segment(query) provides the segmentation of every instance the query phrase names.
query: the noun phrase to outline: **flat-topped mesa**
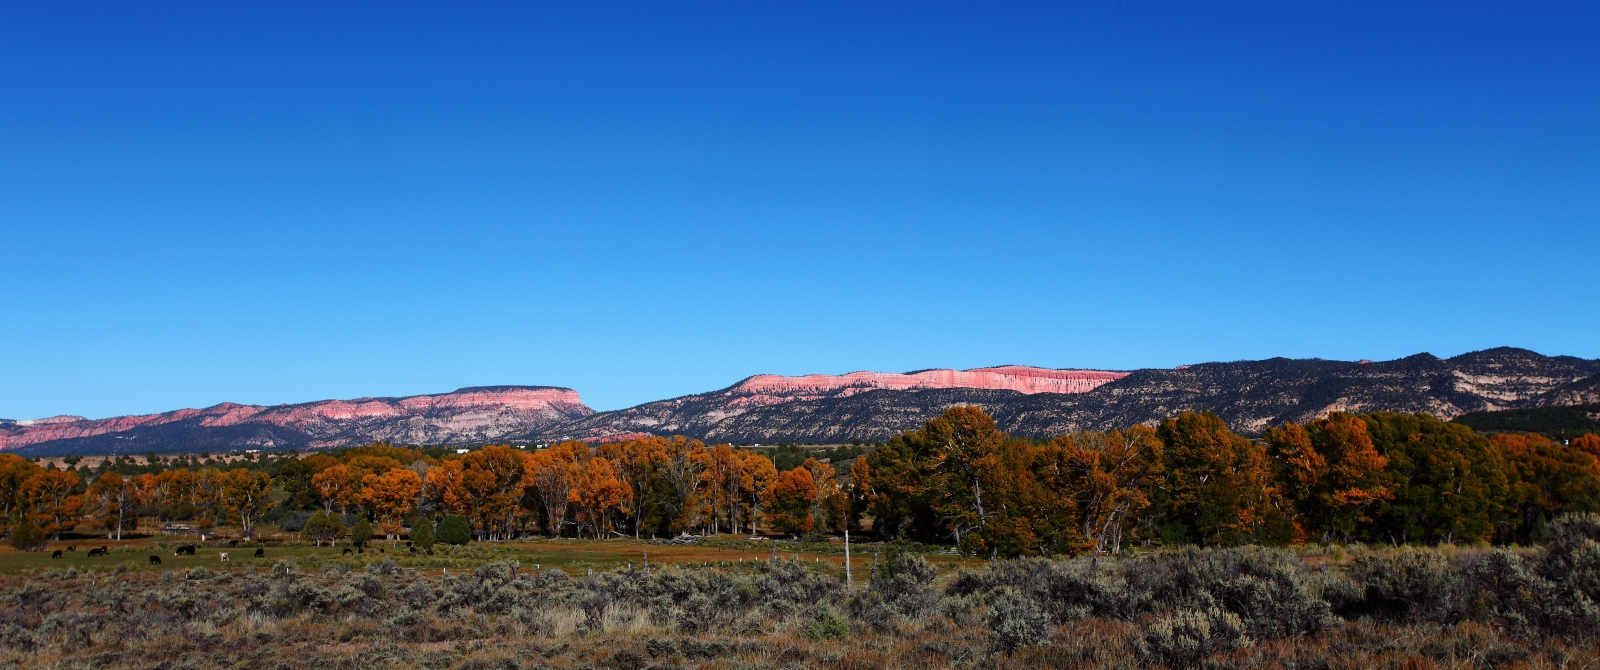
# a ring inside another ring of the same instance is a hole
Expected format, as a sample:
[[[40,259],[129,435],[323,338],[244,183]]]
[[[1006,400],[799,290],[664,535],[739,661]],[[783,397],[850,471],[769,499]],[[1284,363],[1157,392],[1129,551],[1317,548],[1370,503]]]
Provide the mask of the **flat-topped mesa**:
[[[475,387],[444,394],[411,396],[402,398],[362,398],[350,400],[331,400],[269,408],[254,420],[289,426],[298,425],[307,420],[343,420],[410,416],[478,410],[513,411],[583,416],[593,412],[579,400],[578,392],[571,389],[550,387]]]
[[[9,422],[0,426],[0,450],[58,440],[86,438],[187,421],[200,428],[217,429],[242,426],[278,426],[303,432],[312,446],[344,446],[382,438],[407,443],[442,443],[489,440],[512,433],[594,414],[572,389],[555,387],[496,386],[463,388],[450,393],[392,398],[367,398],[317,401],[290,405],[265,406],[224,403],[201,409],[183,409],[159,414],[124,416],[93,420],[76,417],[55,417],[45,420]]]
[[[854,372],[842,375],[807,375],[801,376],[755,375],[732,387],[729,391],[756,394],[814,394],[837,395],[839,390],[852,393],[875,389],[912,390],[926,389],[969,388],[1015,391],[1026,394],[1049,393],[1072,394],[1089,392],[1105,384],[1128,376],[1128,372],[1087,370],[1060,370],[1022,366],[1000,366],[965,370],[936,369],[907,373]]]

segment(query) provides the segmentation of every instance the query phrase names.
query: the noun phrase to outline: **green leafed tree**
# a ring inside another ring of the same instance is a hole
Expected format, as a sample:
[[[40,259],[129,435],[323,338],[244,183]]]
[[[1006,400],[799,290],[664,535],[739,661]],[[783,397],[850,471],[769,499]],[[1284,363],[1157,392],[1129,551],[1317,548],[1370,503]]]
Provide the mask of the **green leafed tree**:
[[[1490,540],[1495,521],[1504,514],[1504,502],[1508,494],[1506,476],[1488,438],[1463,425],[1447,423],[1429,415],[1380,412],[1362,416],[1373,444],[1387,461],[1386,473],[1393,496],[1374,509],[1373,522],[1360,533],[1369,541],[1396,544],[1474,542]]]
[[[346,530],[342,518],[337,515],[329,515],[319,509],[306,523],[302,531],[302,539],[313,541],[318,546],[325,542],[331,545],[335,544],[340,537],[344,536]]]
[[[440,522],[435,532],[436,540],[441,543],[456,545],[466,545],[472,540],[472,531],[470,522],[466,517],[458,515],[447,515]]]
[[[359,518],[351,527],[350,535],[352,542],[359,544],[369,541],[372,537],[372,529],[370,523],[364,518]]]
[[[424,550],[430,549],[435,544],[435,535],[432,521],[426,518],[418,517],[410,529],[409,536],[410,540],[415,547]]]

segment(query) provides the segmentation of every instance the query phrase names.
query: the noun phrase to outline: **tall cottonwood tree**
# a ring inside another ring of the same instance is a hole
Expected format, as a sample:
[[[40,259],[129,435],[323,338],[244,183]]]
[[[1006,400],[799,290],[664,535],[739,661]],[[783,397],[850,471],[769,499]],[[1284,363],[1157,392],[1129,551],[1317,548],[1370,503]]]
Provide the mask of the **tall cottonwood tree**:
[[[1165,465],[1162,484],[1157,497],[1164,515],[1163,540],[1229,546],[1255,542],[1270,520],[1273,507],[1269,489],[1270,472],[1264,449],[1248,439],[1233,433],[1216,414],[1187,412],[1162,423],[1157,433],[1163,444]],[[1286,544],[1293,537],[1283,537]]]
[[[225,509],[239,519],[242,536],[246,539],[253,537],[255,525],[260,516],[271,507],[271,479],[266,473],[253,471],[243,468],[237,468],[222,476],[220,491],[221,501]]]
[[[667,529],[674,532],[684,531],[691,527],[702,503],[701,491],[704,481],[701,475],[708,466],[709,457],[704,442],[677,436],[665,442],[663,458],[657,471],[666,490],[666,496],[660,501],[666,512],[664,519],[668,524]]]
[[[361,495],[365,504],[379,520],[381,528],[389,541],[397,540],[404,531],[404,521],[416,508],[419,496],[423,487],[422,480],[417,473],[409,469],[399,468],[388,470],[381,475],[375,474],[366,475]]]
[[[1395,497],[1385,470],[1389,460],[1379,453],[1369,437],[1366,422],[1352,414],[1334,413],[1305,426],[1290,423],[1268,430],[1264,437],[1270,459],[1277,474],[1277,488],[1283,498],[1292,504],[1297,541],[1315,536],[1325,543],[1336,538],[1350,542],[1360,528],[1371,521],[1369,513],[1380,503]]]
[[[595,457],[582,464],[569,494],[569,502],[575,508],[580,535],[585,527],[591,530],[595,538],[603,538],[611,529],[611,520],[614,514],[621,512],[631,499],[631,489],[616,476],[616,469],[608,458]]]
[[[47,534],[57,540],[83,509],[83,498],[75,493],[82,479],[74,472],[64,471],[41,470],[25,480],[20,488],[20,493],[27,506],[27,516]]]
[[[559,536],[564,524],[568,523],[568,508],[571,503],[573,490],[581,473],[580,462],[589,458],[588,446],[582,442],[567,441],[531,455],[526,461],[531,494],[544,513],[544,524],[551,537]]]
[[[10,520],[25,505],[22,489],[23,483],[36,472],[43,471],[37,465],[13,454],[0,454],[0,520]]]
[[[110,539],[121,540],[124,529],[130,530],[137,527],[138,509],[144,502],[138,481],[124,478],[116,472],[107,472],[99,477],[88,487],[86,494],[90,507],[101,517]]]
[[[503,445],[492,445],[471,452],[462,458],[462,476],[460,485],[469,501],[470,516],[482,538],[488,540],[509,539],[521,510],[521,503],[528,480],[524,455],[514,448]]]

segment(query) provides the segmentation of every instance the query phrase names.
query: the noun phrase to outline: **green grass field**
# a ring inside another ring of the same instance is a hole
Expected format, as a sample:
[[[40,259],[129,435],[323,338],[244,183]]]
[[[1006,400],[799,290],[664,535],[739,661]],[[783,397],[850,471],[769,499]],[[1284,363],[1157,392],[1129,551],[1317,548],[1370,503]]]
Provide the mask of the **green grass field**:
[[[198,547],[195,556],[174,556],[177,546],[197,543],[192,539],[152,536],[114,542],[101,539],[67,539],[41,552],[21,552],[8,548],[0,550],[0,574],[24,574],[67,569],[104,571],[123,566],[122,570],[186,570],[200,565],[212,570],[225,569],[269,568],[280,560],[292,559],[304,569],[317,569],[345,561],[355,568],[390,558],[400,566],[424,570],[469,569],[494,561],[515,560],[523,565],[561,568],[566,571],[607,570],[630,564],[639,566],[647,557],[651,565],[711,565],[734,568],[756,565],[773,557],[773,541],[752,541],[739,537],[713,538],[696,545],[652,545],[645,541],[626,539],[590,540],[566,539],[541,539],[469,544],[463,547],[435,546],[433,555],[409,552],[404,542],[373,541],[362,554],[343,554],[348,545],[315,547],[297,540],[266,544],[242,543],[236,548],[212,541]],[[777,542],[776,555],[781,558],[798,556],[808,561],[834,565],[843,574],[843,545],[839,542]],[[852,569],[862,579],[871,565],[876,547],[870,543],[853,546]],[[928,553],[928,559],[942,568],[982,566],[982,560],[943,553]],[[110,549],[107,556],[88,558],[88,549],[105,545]],[[50,551],[75,545],[78,549],[53,560]],[[265,558],[252,558],[257,546],[264,548]],[[151,555],[160,557],[161,565],[148,564]],[[220,562],[221,552],[230,554],[230,562]]]

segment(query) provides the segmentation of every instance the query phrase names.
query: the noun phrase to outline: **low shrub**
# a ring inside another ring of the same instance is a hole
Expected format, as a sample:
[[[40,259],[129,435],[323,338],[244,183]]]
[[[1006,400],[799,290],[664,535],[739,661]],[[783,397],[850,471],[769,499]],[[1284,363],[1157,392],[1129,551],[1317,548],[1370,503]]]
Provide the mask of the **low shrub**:
[[[804,631],[807,638],[813,641],[824,639],[846,639],[849,634],[849,623],[831,608],[825,605],[818,608],[816,616],[804,623]]]
[[[1245,634],[1244,622],[1235,614],[1216,607],[1206,610],[1179,610],[1160,617],[1145,627],[1143,635],[1132,642],[1141,655],[1172,668],[1196,667],[1202,659],[1217,653],[1250,646],[1251,641]]]
[[[1048,636],[1050,620],[1034,598],[1024,596],[1011,590],[1005,590],[995,595],[987,617],[987,623],[999,649],[1010,651],[1018,648],[1043,643]]]

